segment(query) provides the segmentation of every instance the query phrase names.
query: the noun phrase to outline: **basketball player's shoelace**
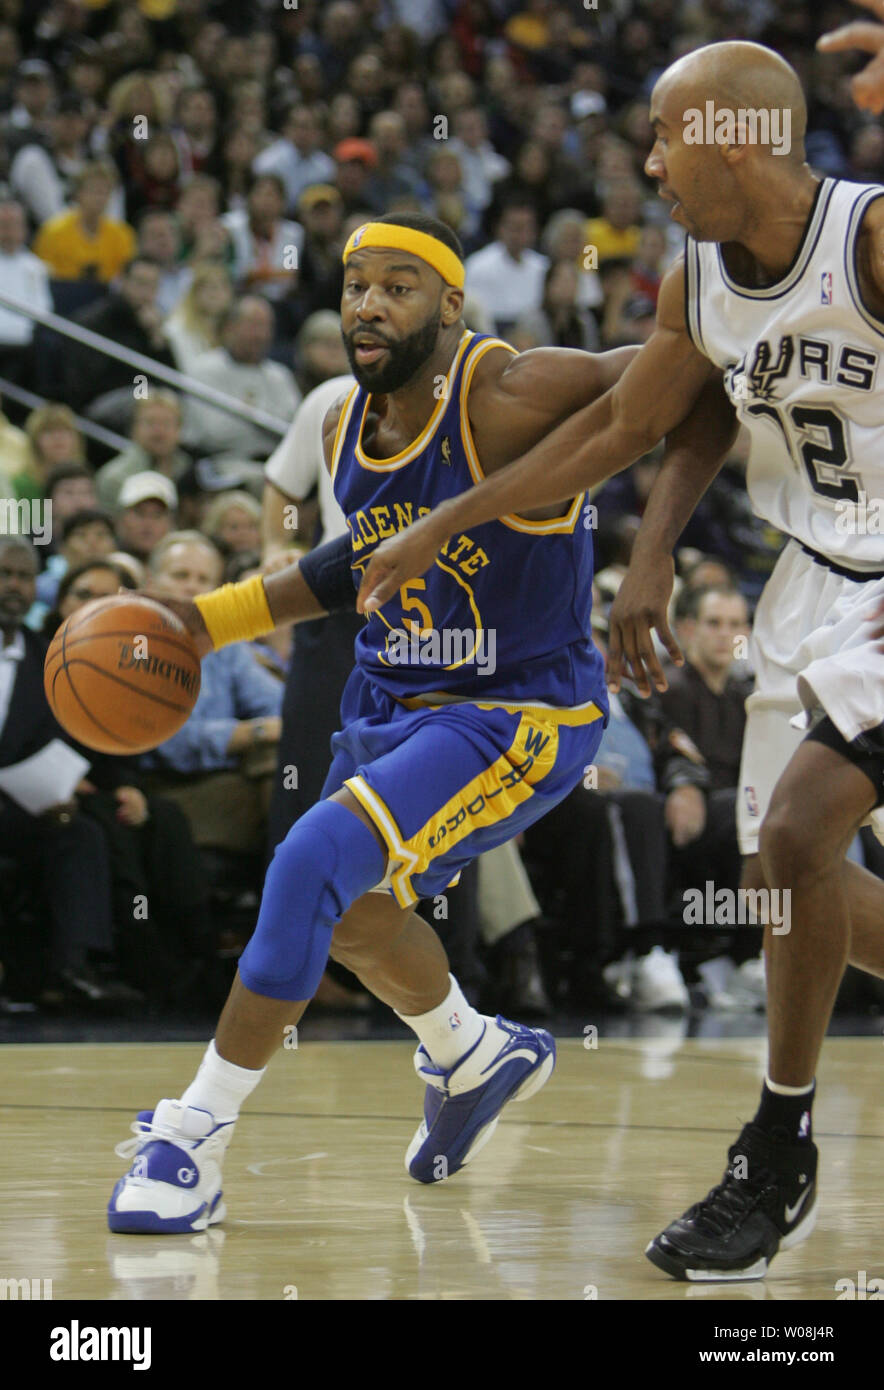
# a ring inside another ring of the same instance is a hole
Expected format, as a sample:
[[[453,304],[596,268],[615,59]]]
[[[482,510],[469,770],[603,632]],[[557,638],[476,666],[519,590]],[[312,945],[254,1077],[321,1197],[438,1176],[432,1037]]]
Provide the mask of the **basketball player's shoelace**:
[[[199,1146],[201,1157],[217,1157],[223,1155],[227,1145],[227,1136],[223,1130],[219,1133],[209,1135],[202,1139],[188,1138],[172,1127],[138,1119],[129,1126],[135,1137],[120,1142],[115,1148],[115,1154],[122,1159],[133,1159],[149,1142],[166,1141],[183,1150],[190,1151]]]
[[[730,1166],[722,1181],[708,1193],[704,1199],[690,1208],[682,1219],[692,1221],[706,1234],[714,1236],[725,1235],[736,1227],[740,1220],[749,1215],[754,1208],[768,1206],[770,1196],[775,1195],[777,1183],[776,1173],[769,1169],[756,1170],[751,1182],[746,1179],[737,1179]],[[729,1153],[730,1164],[739,1156],[736,1144]]]
[[[739,1181],[729,1176],[710,1192],[702,1202],[689,1209],[683,1220],[692,1220],[703,1233],[712,1236],[726,1235],[757,1207],[764,1208],[766,1195],[776,1187],[772,1174],[770,1180],[761,1190],[747,1191],[745,1180]]]

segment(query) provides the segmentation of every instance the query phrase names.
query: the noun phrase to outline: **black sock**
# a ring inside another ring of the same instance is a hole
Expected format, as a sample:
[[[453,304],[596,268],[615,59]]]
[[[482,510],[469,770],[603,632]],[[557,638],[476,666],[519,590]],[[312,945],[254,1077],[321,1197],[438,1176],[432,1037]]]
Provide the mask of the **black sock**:
[[[815,1083],[806,1093],[798,1095],[783,1095],[770,1090],[765,1080],[762,1087],[760,1104],[754,1122],[758,1127],[768,1132],[776,1128],[785,1129],[791,1142],[808,1141],[812,1138],[811,1112],[815,1091]]]

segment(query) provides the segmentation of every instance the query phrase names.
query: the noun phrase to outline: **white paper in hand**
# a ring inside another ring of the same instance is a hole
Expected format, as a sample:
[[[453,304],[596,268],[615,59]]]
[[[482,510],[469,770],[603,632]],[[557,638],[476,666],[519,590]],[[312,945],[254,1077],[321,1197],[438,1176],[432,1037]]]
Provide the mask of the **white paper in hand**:
[[[40,815],[51,807],[70,801],[77,785],[89,770],[91,763],[59,739],[53,739],[37,753],[19,763],[0,769],[0,789],[32,815]]]

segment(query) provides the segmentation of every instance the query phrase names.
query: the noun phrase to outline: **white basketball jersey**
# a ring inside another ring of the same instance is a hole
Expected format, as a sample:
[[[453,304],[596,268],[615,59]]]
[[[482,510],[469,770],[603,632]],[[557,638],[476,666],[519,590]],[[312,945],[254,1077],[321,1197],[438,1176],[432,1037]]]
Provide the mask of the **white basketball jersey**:
[[[824,179],[819,186],[808,224],[791,268],[774,285],[752,290],[737,284],[726,271],[718,244],[686,239],[686,323],[695,346],[723,370],[725,388],[752,440],[746,483],[754,511],[805,546],[843,566],[856,571],[884,571],[884,404],[877,378],[884,342],[884,326],[861,303],[855,256],[857,232],[867,206],[884,192],[884,187]]]

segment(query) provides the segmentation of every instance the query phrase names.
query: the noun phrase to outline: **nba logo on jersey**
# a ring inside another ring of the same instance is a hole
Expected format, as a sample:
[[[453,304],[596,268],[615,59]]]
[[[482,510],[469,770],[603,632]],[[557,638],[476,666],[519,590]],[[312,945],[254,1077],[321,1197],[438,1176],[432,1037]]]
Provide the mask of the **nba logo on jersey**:
[[[747,808],[749,815],[753,817],[757,817],[759,813],[759,808],[754,786],[745,785],[744,791]]]
[[[833,301],[832,278],[832,273],[828,271],[821,272],[821,303],[824,305],[831,305]]]
[[[458,1029],[461,1025],[462,1021],[457,1012],[453,1012],[449,1017],[448,1023],[450,1028],[454,1030]]]

